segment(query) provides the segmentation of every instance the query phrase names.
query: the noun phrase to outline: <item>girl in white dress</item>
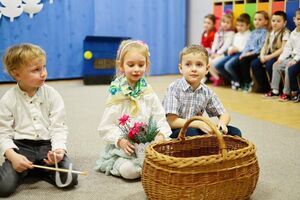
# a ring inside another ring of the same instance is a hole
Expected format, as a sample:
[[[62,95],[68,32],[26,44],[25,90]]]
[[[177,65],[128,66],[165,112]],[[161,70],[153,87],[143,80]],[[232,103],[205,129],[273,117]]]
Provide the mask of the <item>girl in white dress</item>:
[[[148,46],[144,42],[137,40],[125,40],[120,45],[117,54],[116,63],[117,75],[115,79],[111,84],[109,88],[109,96],[98,130],[104,136],[103,138],[107,143],[105,151],[97,162],[96,170],[117,176],[120,176],[126,179],[135,179],[140,177],[142,161],[136,158],[134,151],[134,145],[124,138],[122,130],[119,127],[119,119],[124,115],[129,115],[131,118],[131,122],[142,122],[147,123],[151,115],[156,122],[159,132],[155,137],[155,141],[161,141],[167,138],[171,134],[171,130],[166,120],[165,113],[161,103],[159,99],[147,82],[144,76],[146,71],[149,70],[150,64],[150,55]]]

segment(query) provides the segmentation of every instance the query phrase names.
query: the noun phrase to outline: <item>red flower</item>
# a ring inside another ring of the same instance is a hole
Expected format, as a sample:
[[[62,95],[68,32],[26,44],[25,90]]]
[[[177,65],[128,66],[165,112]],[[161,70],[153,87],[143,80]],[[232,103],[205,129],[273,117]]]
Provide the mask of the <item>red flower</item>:
[[[135,136],[138,135],[139,129],[138,129],[134,127],[132,128],[131,128],[128,134],[128,137],[132,140],[134,141],[135,140]]]
[[[130,122],[130,118],[129,115],[124,114],[120,119],[119,117],[119,125],[125,126],[124,125],[128,122],[126,121]]]

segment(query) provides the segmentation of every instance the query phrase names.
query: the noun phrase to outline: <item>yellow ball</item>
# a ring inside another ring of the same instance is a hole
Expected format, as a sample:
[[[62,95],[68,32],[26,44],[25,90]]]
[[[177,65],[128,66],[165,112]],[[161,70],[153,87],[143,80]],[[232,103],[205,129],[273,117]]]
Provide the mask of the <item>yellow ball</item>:
[[[86,60],[90,60],[93,56],[92,52],[90,51],[85,51],[84,53],[84,57]]]

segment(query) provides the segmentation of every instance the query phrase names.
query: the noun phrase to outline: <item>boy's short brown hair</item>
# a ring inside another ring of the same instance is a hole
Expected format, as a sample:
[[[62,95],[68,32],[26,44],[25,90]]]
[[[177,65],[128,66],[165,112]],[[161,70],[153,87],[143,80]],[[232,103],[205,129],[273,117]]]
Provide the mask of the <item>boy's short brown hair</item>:
[[[201,54],[204,58],[207,65],[208,63],[209,57],[206,48],[201,45],[192,45],[188,46],[184,48],[183,49],[180,53],[180,63],[182,62],[182,58],[183,56],[191,53],[196,54]]]
[[[286,20],[287,22],[287,16],[285,12],[283,11],[277,11],[273,13],[272,16],[275,16],[273,15],[277,16],[281,16],[285,22]]]
[[[3,57],[3,62],[5,70],[13,77],[13,73],[12,75],[13,70],[18,69],[22,66],[28,65],[31,61],[37,58],[42,57],[46,57],[46,54],[44,50],[40,47],[36,45],[28,43],[22,43],[24,44],[15,45],[8,48],[5,53]]]
[[[247,23],[245,24],[249,25],[250,23],[250,18],[249,14],[245,13],[243,13],[237,18],[237,22]]]

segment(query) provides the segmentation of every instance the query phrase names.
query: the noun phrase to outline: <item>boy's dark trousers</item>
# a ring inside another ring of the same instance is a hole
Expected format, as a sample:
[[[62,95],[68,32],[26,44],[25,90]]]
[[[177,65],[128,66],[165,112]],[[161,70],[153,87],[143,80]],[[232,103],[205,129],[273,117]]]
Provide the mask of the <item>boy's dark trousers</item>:
[[[250,55],[242,58],[240,61],[241,78],[244,84],[250,84],[252,80],[250,74],[250,70],[251,62],[258,57],[258,54],[253,54],[255,55]]]
[[[24,171],[21,173],[16,172],[12,166],[11,162],[7,158],[0,168],[0,197],[7,197],[13,193],[14,193],[18,185],[22,183],[26,177],[32,176],[37,177],[50,183],[56,186],[55,177],[55,171],[53,171],[42,169],[38,169],[36,168]],[[49,140],[42,140],[38,141],[30,140],[14,140],[14,142],[19,149],[14,151],[24,156],[29,160],[35,164],[40,165],[46,165],[42,159],[47,159],[47,155],[48,151],[51,151],[51,144]],[[58,167],[68,169],[70,164],[69,158],[65,155],[63,159],[58,163]],[[72,174],[72,182],[65,188],[69,188],[77,184],[77,180],[78,174]],[[60,173],[60,177],[63,184],[67,177],[67,173]]]
[[[300,62],[295,63],[297,64],[291,66],[288,68],[288,72],[290,83],[290,87],[292,92],[299,92],[299,89],[297,77],[300,73]]]
[[[186,132],[186,136],[193,136],[202,135],[206,134],[206,133],[199,129],[195,128],[193,128],[189,127]],[[237,136],[241,137],[242,136],[241,131],[237,128],[233,126],[228,125],[227,127],[228,129],[228,135]],[[178,129],[172,129],[172,134],[169,136],[172,138],[177,138],[181,129],[180,128]]]
[[[253,75],[255,78],[258,84],[259,88],[257,92],[261,92],[266,93],[270,91],[271,89],[270,84],[271,79],[272,81],[272,72],[273,64],[276,62],[277,58],[273,58],[265,63],[264,64],[260,62],[260,58],[257,58],[251,62],[251,67]],[[267,77],[269,76],[269,78]],[[268,76],[267,75],[268,73]]]

